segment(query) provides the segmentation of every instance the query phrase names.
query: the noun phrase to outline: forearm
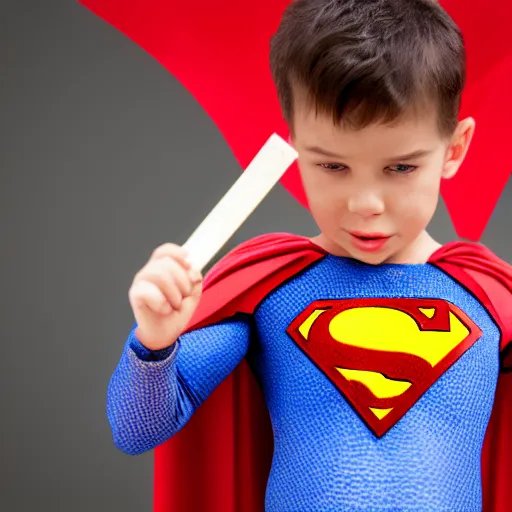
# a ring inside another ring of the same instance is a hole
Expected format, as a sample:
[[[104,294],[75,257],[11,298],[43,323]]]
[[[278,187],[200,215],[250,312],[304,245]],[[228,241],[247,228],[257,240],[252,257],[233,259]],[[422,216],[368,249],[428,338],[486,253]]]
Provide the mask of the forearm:
[[[209,327],[185,335],[177,342],[175,348],[155,353],[144,349],[134,335],[134,329],[130,334],[119,362],[109,383],[107,397],[107,413],[115,445],[125,453],[136,455],[152,449],[168,439],[183,427],[195,411],[221,381],[235,368],[245,355],[249,341],[248,324],[239,320]]]
[[[107,395],[107,416],[111,427],[114,444],[122,451],[131,455],[137,455],[152,449],[174,435],[188,420],[198,405],[193,394],[178,375],[177,364],[177,357],[179,350],[179,343],[175,344],[165,359],[153,361],[143,360],[139,351],[134,351],[132,345],[136,339],[132,330],[125,346],[120,360],[110,380]]]

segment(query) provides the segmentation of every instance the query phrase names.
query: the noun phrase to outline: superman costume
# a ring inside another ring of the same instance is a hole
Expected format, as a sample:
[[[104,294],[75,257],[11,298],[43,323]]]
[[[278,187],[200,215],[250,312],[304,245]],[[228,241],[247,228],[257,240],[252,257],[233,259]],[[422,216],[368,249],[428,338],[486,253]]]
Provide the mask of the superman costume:
[[[463,511],[482,510],[502,510],[510,496],[506,483],[511,465],[510,348],[512,337],[512,268],[480,245],[455,242],[442,247],[424,265],[367,265],[352,259],[331,256],[306,238],[277,234],[257,238],[237,248],[208,274],[199,306],[186,334],[171,348],[157,353],[146,350],[131,332],[109,386],[108,413],[117,446],[134,455],[156,447],[159,488],[169,490],[156,496],[155,510],[263,510],[263,489],[268,475],[264,510],[274,511],[381,510]],[[259,383],[272,423],[274,449],[270,476],[266,463],[272,448],[268,418],[249,366]],[[234,400],[241,417],[219,430],[223,412],[232,412]],[[203,496],[199,491],[208,479],[215,478],[219,496]],[[489,479],[502,479],[498,496],[485,494]],[[193,481],[198,493],[191,493],[187,481]]]

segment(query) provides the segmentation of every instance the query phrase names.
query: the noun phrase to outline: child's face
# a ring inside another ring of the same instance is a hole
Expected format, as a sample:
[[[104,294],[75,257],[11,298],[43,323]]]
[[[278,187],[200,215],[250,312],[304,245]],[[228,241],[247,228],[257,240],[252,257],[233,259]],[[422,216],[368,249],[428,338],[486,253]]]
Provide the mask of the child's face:
[[[349,256],[371,264],[390,262],[404,263],[428,257],[425,253],[433,243],[425,230],[435,211],[438,201],[441,179],[453,177],[464,158],[474,130],[474,122],[471,118],[461,122],[451,140],[440,136],[434,111],[424,116],[403,120],[393,126],[375,124],[360,130],[356,130],[335,126],[329,116],[317,114],[310,109],[296,105],[294,112],[294,134],[292,142],[299,154],[299,166],[311,213],[322,233],[319,238],[326,249],[335,254]]]

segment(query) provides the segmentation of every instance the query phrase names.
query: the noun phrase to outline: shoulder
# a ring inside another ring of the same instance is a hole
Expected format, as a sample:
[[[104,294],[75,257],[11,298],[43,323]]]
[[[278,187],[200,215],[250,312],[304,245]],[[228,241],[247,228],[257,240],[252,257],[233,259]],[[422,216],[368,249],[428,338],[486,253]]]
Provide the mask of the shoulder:
[[[284,232],[278,232],[274,233],[271,233],[259,235],[241,243],[228,253],[226,257],[257,251],[266,250],[272,251],[279,250],[314,246],[309,238],[302,236]]]
[[[271,233],[257,236],[243,242],[230,251],[213,266],[206,278],[207,283],[213,283],[237,271],[252,268],[258,268],[260,272],[266,273],[266,269],[279,268],[299,261],[306,264],[325,256],[325,251],[313,243],[310,239],[303,236],[287,233]]]
[[[512,296],[512,265],[496,255],[495,253],[483,244],[471,242],[454,241],[443,246],[433,253],[429,262],[457,275],[462,272],[478,278],[478,280],[493,281],[508,290]]]
[[[203,285],[203,294],[197,310],[189,326],[189,329],[218,322],[237,313],[250,315],[265,296],[282,283],[313,263],[324,257],[326,253],[307,238],[285,233],[273,233],[253,238],[239,245],[224,257],[207,273]]]
[[[509,353],[512,339],[512,265],[499,257],[486,246],[478,243],[462,242],[452,242],[439,249],[431,258],[432,263],[438,266],[468,288],[481,302],[495,320],[501,330],[501,341],[500,346],[503,354]]]
[[[510,269],[511,265],[499,257],[490,249],[482,243],[462,241],[452,241],[442,246],[433,253],[430,260],[436,262],[446,260],[451,260],[462,261],[467,263],[471,260],[498,262]]]

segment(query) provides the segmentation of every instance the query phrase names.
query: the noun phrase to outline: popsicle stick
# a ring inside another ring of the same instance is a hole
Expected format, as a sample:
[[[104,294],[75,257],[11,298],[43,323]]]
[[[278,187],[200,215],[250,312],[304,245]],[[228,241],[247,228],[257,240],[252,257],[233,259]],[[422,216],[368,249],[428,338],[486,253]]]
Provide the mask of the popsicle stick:
[[[279,136],[273,133],[246,169],[193,233],[184,245],[189,253],[189,260],[194,267],[202,271],[261,202],[275,185],[298,156],[297,152]]]

